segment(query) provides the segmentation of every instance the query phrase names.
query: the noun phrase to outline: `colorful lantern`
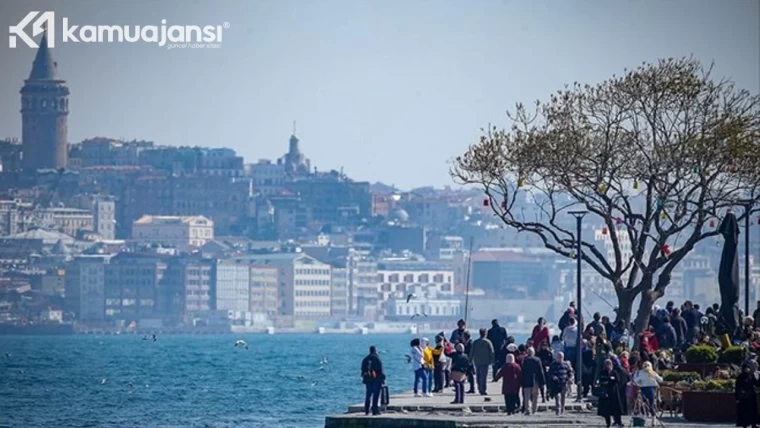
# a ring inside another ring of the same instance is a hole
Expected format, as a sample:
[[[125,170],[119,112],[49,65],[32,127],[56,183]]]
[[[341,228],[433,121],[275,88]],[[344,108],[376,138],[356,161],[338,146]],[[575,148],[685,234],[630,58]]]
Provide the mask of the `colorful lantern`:
[[[608,229],[607,227],[603,227],[602,230],[602,235],[607,235],[608,233]]]
[[[599,189],[600,193],[605,193],[607,189],[607,185],[603,183],[599,185]]]
[[[624,223],[623,222],[622,218],[618,217],[617,219],[616,217],[616,224],[620,225],[620,224]]]
[[[661,250],[664,256],[669,256],[671,252],[671,250],[668,244],[662,246]]]
[[[709,223],[709,227],[712,228],[716,227],[715,226],[715,221],[711,219]]]
[[[505,198],[502,202],[501,207],[506,210],[507,208],[507,201]]]
[[[633,188],[634,190],[638,190],[639,186],[639,184],[637,180],[634,180],[633,184]]]
[[[668,218],[667,214],[664,210],[661,214],[661,219],[663,220],[667,220]]]
[[[518,187],[522,187],[524,184],[524,178],[520,177],[518,179],[517,185]]]
[[[490,200],[487,198],[486,197],[483,201],[483,206],[486,207],[490,206]]]

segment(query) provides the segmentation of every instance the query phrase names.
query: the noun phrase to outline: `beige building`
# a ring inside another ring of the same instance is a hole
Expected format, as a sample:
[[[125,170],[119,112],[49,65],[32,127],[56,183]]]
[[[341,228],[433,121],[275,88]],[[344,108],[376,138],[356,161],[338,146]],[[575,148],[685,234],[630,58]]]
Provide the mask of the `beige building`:
[[[270,317],[274,317],[278,315],[279,302],[278,297],[279,269],[274,266],[263,266],[255,264],[251,264],[249,269],[250,281],[250,307],[252,312],[257,313],[263,313]]]
[[[203,216],[158,216],[144,215],[132,224],[132,239],[140,243],[149,244],[156,243],[174,247],[182,251],[188,251],[194,248],[198,248],[214,238],[214,225],[213,221]]]

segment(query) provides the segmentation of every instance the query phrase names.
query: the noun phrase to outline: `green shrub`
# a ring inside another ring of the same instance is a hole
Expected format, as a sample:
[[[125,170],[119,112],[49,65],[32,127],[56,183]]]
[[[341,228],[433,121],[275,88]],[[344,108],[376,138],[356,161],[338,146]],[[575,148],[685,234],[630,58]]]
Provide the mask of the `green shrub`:
[[[685,372],[667,371],[663,373],[663,380],[669,382],[680,382],[684,381],[687,382],[692,383],[696,381],[701,380],[700,374],[695,372]]]
[[[697,345],[689,348],[686,353],[686,359],[687,363],[699,364],[710,363],[715,363],[718,359],[718,355],[714,347],[710,345]]]
[[[706,391],[725,392],[729,392],[734,390],[735,384],[735,380],[715,380],[705,381],[699,380],[701,381],[696,381],[691,384],[691,391]]]
[[[743,364],[745,357],[745,350],[740,346],[731,346],[721,352],[718,359],[718,363],[725,364],[731,364],[739,366]]]

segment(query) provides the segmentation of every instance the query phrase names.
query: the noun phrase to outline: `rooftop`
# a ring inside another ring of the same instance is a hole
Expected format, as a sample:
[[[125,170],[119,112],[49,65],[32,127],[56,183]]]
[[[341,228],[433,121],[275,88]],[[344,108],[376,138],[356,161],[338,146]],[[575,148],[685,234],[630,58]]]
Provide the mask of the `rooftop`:
[[[173,224],[184,223],[186,224],[204,221],[213,226],[213,222],[209,219],[203,216],[158,216],[144,215],[134,222],[135,225],[165,224]]]

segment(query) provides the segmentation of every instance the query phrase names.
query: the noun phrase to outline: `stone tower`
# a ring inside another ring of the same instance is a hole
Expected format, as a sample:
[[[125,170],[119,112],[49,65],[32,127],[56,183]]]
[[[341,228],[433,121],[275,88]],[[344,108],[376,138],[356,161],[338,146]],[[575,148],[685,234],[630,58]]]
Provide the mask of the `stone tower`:
[[[68,100],[69,90],[64,81],[57,78],[56,69],[58,64],[53,61],[47,42],[47,36],[45,32],[40,43],[29,77],[20,91],[22,104],[22,122],[23,166],[26,170],[66,168],[68,155],[67,130]]]

